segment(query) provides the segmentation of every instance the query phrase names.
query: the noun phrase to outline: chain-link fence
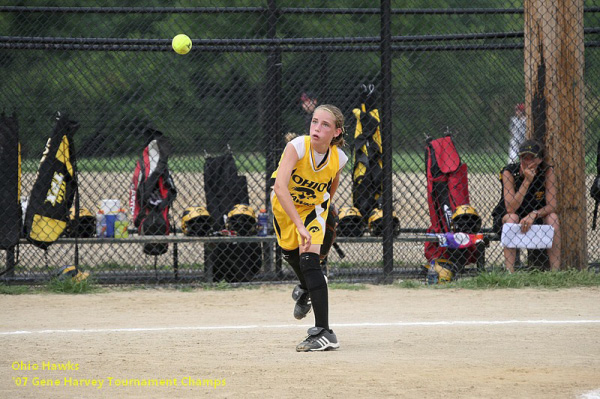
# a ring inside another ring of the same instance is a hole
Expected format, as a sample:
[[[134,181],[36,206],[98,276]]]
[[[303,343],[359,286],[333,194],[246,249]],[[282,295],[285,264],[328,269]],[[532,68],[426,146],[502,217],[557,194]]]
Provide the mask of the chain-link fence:
[[[287,141],[308,132],[310,104],[336,104],[345,114],[347,130],[345,152],[349,157],[333,202],[341,212],[337,242],[326,260],[330,279],[342,281],[389,281],[399,276],[420,277],[431,259],[452,258],[454,274],[505,266],[505,253],[493,229],[493,213],[504,191],[498,174],[510,161],[520,162],[515,153],[525,136],[538,138],[547,148],[545,161],[555,169],[555,189],[536,180],[538,206],[504,211],[521,216],[503,221],[522,222],[535,210],[532,221],[556,225],[553,214],[561,221],[555,240],[570,252],[562,267],[585,267],[599,259],[598,232],[591,228],[594,203],[589,193],[596,171],[599,102],[597,61],[600,9],[589,2],[567,2],[572,8],[549,4],[546,10],[526,10],[533,6],[514,1],[456,2],[409,1],[374,4],[353,1],[303,2],[280,0],[214,2],[198,8],[181,3],[174,7],[152,1],[134,1],[126,8],[111,0],[90,8],[78,2],[32,6],[0,6],[0,96],[3,109],[3,208],[6,258],[2,279],[8,282],[47,280],[65,265],[77,265],[101,282],[194,281],[290,281],[296,278],[278,250],[270,222],[266,237],[256,226],[258,219],[270,218],[270,180]],[[482,226],[467,237],[425,236],[428,229],[439,234],[453,229],[444,219],[455,215],[456,206],[468,203],[463,216],[478,216]],[[193,48],[186,56],[174,53],[170,39],[181,32],[192,38]],[[514,181],[512,196],[528,178],[519,168],[506,172]],[[21,176],[17,175],[10,138],[19,135]],[[67,222],[71,199],[81,218]],[[515,264],[527,264],[525,248]],[[572,93],[560,94],[570,78]],[[484,246],[476,233],[492,239]],[[433,209],[447,203],[451,211]],[[14,247],[14,232],[22,237]],[[578,245],[569,245],[575,235]]]

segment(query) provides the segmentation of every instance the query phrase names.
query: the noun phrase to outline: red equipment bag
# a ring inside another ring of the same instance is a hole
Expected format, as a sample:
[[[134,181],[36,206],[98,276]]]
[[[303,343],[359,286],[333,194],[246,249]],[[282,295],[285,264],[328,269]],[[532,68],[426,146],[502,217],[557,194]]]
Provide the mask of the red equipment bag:
[[[170,235],[169,208],[177,194],[176,188],[169,172],[167,164],[171,149],[169,143],[160,131],[150,129],[146,129],[150,137],[148,145],[144,148],[143,153],[136,163],[130,193],[130,203],[134,224],[141,235]],[[144,244],[144,253],[151,255],[160,255],[165,253],[168,248],[167,244]]]
[[[452,216],[458,206],[470,203],[468,183],[467,165],[462,162],[450,134],[444,137],[435,139],[428,138],[426,146],[427,197],[431,224],[426,233],[445,233],[452,232],[451,223]],[[457,257],[450,254],[448,248],[440,246],[438,242],[425,242],[425,257],[429,261],[439,258],[449,259]],[[462,264],[476,263],[477,259],[475,247],[462,249],[460,251],[469,251],[460,256]]]

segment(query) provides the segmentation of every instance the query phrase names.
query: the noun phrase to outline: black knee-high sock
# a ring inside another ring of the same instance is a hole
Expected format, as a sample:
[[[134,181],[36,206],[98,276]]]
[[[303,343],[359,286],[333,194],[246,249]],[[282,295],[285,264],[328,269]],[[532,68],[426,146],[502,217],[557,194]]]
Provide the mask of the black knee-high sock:
[[[328,296],[327,283],[321,270],[320,263],[319,254],[309,252],[300,255],[300,268],[304,276],[310,295],[315,317],[315,326],[329,329],[328,318]]]
[[[307,289],[306,281],[302,272],[300,268],[300,261],[299,248],[290,251],[288,250],[282,250],[283,259],[287,261],[294,271],[300,281],[300,285],[302,289]]]

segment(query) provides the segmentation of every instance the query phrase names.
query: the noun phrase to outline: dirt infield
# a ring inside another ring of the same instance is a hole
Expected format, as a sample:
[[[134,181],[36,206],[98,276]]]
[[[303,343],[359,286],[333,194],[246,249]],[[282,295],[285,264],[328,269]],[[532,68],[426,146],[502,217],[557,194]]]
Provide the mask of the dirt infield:
[[[353,398],[388,397],[411,398],[435,397],[462,398],[575,398],[600,396],[600,289],[536,290],[472,290],[402,289],[392,286],[369,286],[362,290],[331,289],[330,319],[342,346],[336,351],[321,353],[296,353],[294,349],[312,322],[312,313],[303,322],[292,319],[291,285],[221,291],[194,290],[190,292],[160,289],[125,291],[83,295],[29,295],[3,296],[0,313],[3,354],[0,366],[0,397],[39,398],[103,397],[176,398],[209,397],[238,398]]]

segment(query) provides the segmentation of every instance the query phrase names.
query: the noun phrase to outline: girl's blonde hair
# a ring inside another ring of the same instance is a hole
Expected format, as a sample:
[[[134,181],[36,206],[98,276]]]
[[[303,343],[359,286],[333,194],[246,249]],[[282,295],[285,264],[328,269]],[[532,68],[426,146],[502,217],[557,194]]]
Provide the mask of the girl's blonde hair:
[[[328,104],[324,104],[318,106],[315,110],[315,112],[320,109],[326,110],[334,116],[335,122],[335,128],[341,128],[342,130],[341,134],[333,138],[331,145],[335,145],[341,147],[345,145],[345,141],[344,137],[346,130],[344,124],[344,116],[340,109],[334,105]]]

